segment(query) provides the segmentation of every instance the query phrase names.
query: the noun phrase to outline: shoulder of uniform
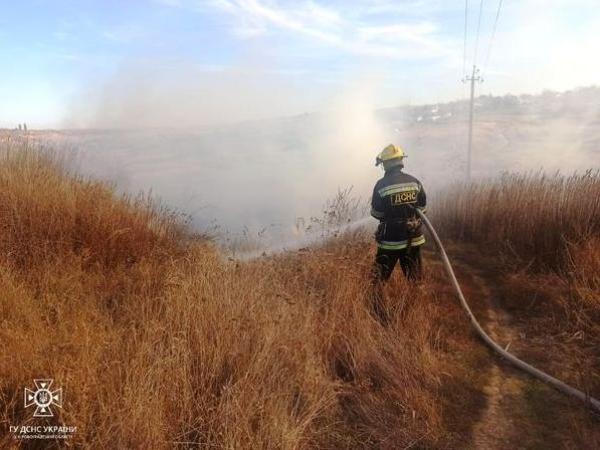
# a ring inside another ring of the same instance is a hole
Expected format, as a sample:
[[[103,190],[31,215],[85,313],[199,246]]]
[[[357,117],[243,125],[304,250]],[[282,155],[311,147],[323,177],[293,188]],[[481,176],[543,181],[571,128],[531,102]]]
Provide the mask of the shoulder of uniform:
[[[405,172],[404,173],[404,174],[410,181],[418,183],[419,185],[423,185],[422,184],[419,179]]]

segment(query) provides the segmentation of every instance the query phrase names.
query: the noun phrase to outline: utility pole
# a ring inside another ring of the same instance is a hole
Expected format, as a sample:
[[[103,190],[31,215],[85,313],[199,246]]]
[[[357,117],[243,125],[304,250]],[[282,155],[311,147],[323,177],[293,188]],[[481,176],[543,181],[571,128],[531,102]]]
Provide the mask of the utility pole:
[[[469,183],[471,180],[471,171],[472,149],[473,130],[474,106],[475,82],[483,82],[483,78],[479,77],[479,68],[478,70],[474,64],[471,77],[466,77],[461,81],[466,82],[470,82],[470,98],[469,121],[468,137],[467,160],[467,179]]]

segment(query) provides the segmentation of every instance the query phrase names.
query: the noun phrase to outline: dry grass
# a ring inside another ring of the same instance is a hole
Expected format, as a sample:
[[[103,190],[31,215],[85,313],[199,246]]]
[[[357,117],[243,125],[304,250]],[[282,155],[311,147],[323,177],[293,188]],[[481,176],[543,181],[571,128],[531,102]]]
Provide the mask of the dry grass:
[[[51,152],[29,148],[26,143],[3,143],[0,151],[0,426],[37,423],[22,407],[22,389],[35,378],[51,377],[65,389],[65,406],[54,420],[79,427],[70,445],[91,448],[160,448],[201,446],[207,448],[358,448],[447,447],[451,439],[440,402],[441,372],[459,393],[463,382],[447,356],[459,347],[472,345],[467,333],[457,333],[442,317],[461,316],[455,304],[432,300],[433,292],[427,285],[411,297],[401,276],[386,289],[393,320],[386,328],[371,316],[368,277],[372,257],[369,237],[347,234],[320,248],[274,258],[264,258],[245,263],[223,260],[209,240],[189,239],[174,214],[155,207],[146,199],[117,198],[110,186],[75,176]],[[16,445],[7,433],[0,440],[1,447]]]
[[[449,193],[436,196],[435,212],[437,225],[446,235],[485,246],[488,250],[504,252],[511,260],[515,258],[541,268],[564,269],[570,245],[576,246],[600,234],[600,172],[590,171],[581,175],[564,176],[559,174],[548,176],[541,174],[507,174],[495,181],[470,185],[453,186],[445,190]]]
[[[73,439],[61,445],[90,448],[338,448],[461,448],[468,446],[470,429],[485,402],[481,390],[489,360],[480,345],[476,347],[440,267],[429,260],[426,282],[412,294],[401,276],[396,276],[383,293],[392,320],[384,327],[372,316],[369,279],[373,253],[371,238],[358,231],[332,235],[327,244],[301,251],[243,262],[224,259],[209,239],[190,236],[175,213],[155,206],[147,197],[118,197],[110,186],[83,178],[69,171],[66,164],[50,151],[13,141],[0,143],[0,426],[3,434],[8,425],[40,423],[22,405],[22,389],[35,378],[52,377],[65,391],[65,406],[53,421],[79,427]],[[462,194],[455,205],[443,204],[436,221],[452,234],[489,246],[494,233],[501,233],[508,247],[498,244],[497,249],[525,248],[518,261],[538,260],[556,242],[563,242],[559,258],[578,266],[560,278],[581,309],[576,320],[589,320],[589,308],[596,309],[598,240],[581,240],[575,219],[561,222],[567,240],[556,236],[556,229],[547,229],[542,205],[533,224],[515,224],[511,206],[520,211],[535,209],[536,202],[523,193],[517,203],[502,202],[509,187],[502,184]],[[597,204],[590,200],[584,215],[568,202],[569,218],[587,217],[585,232],[596,233]],[[510,215],[493,230],[485,215],[490,197]],[[562,181],[561,186],[595,192],[599,177],[592,175]],[[347,204],[338,195],[320,225],[348,216]],[[518,247],[522,229],[546,232],[533,247]],[[564,197],[567,192],[556,193],[549,183],[547,191],[536,189],[529,194]],[[18,442],[0,434],[0,447],[12,447]],[[556,276],[538,267],[535,276]],[[59,442],[42,442],[38,447],[61,446]]]
[[[500,306],[510,313],[513,328],[521,337],[511,344],[512,351],[542,369],[598,398],[600,394],[600,219],[600,172],[590,171],[584,174],[568,176],[535,174],[523,175],[506,175],[498,180],[485,183],[450,187],[442,194],[433,197],[437,203],[432,208],[435,226],[454,241],[471,262],[486,270],[498,294]],[[597,448],[600,441],[597,418],[574,408],[564,408],[556,404],[549,410],[548,398],[551,393],[526,395],[523,405],[513,405],[517,414],[529,411],[525,416],[538,419],[529,419],[531,437],[549,448]],[[561,433],[551,438],[552,431],[548,429],[549,424],[561,425]],[[531,384],[528,392],[538,392]],[[566,426],[571,434],[563,432]]]
[[[446,236],[484,248],[486,255],[501,259],[505,270],[521,274],[525,282],[538,284],[541,289],[555,289],[563,285],[560,295],[553,295],[554,301],[545,303],[544,308],[558,306],[576,327],[582,327],[600,341],[600,279],[598,275],[600,271],[600,172],[589,171],[584,174],[568,176],[557,174],[550,176],[541,174],[519,175],[506,175],[497,181],[488,183],[454,187],[447,190],[453,194],[440,195],[434,208],[436,224]]]
[[[600,394],[600,214],[600,172],[591,172],[567,177],[557,174],[550,177],[542,175],[507,175],[496,182],[451,188],[452,195],[440,195],[435,220],[438,227],[462,246],[472,244],[478,260],[494,275],[502,306],[510,313],[515,327],[521,331],[521,339],[513,346],[519,355],[596,397]],[[564,416],[576,435],[581,437],[579,447],[596,448],[600,435],[591,431],[598,425],[588,416],[577,416],[570,410],[554,411],[554,417]],[[540,402],[532,408],[541,411],[548,407]]]

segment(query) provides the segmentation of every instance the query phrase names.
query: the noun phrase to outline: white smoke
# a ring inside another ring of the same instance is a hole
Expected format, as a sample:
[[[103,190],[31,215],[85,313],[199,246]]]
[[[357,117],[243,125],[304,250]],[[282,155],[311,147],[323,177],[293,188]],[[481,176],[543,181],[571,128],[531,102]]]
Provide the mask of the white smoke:
[[[266,228],[273,236],[291,235],[297,232],[297,219],[302,216],[308,224],[310,216],[320,216],[322,205],[339,190],[352,187],[352,194],[367,201],[373,185],[380,173],[374,166],[375,155],[393,138],[393,132],[375,115],[378,80],[375,76],[365,76],[321,96],[328,99],[320,112],[272,119],[290,110],[306,111],[312,103],[310,95],[305,95],[282,77],[254,68],[208,71],[183,64],[167,70],[144,65],[125,69],[98,88],[90,89],[91,94],[77,103],[68,122],[93,129],[107,129],[94,133],[84,132],[77,143],[82,152],[85,166],[96,175],[111,179],[130,191],[150,189],[167,203],[192,214],[197,225],[204,228],[215,222],[226,230],[245,230],[253,235]]]
[[[72,138],[83,154],[83,167],[89,172],[116,181],[121,188],[128,191],[151,190],[166,203],[192,215],[194,223],[202,229],[218,223],[221,233],[245,231],[246,235],[266,237],[268,247],[278,247],[273,241],[298,236],[298,217],[310,224],[310,216],[322,216],[322,205],[339,190],[353,187],[352,194],[368,202],[373,184],[382,174],[374,165],[375,155],[388,143],[400,144],[407,151],[406,171],[420,178],[429,193],[465,176],[466,104],[443,104],[376,112],[382,74],[365,74],[317,97],[327,100],[317,113],[300,113],[317,107],[316,94],[308,93],[285,77],[254,67],[227,70],[200,68],[186,64],[145,66],[128,67],[78,102],[70,119],[88,128],[105,128],[110,130],[72,134]],[[476,178],[495,176],[502,172],[561,168],[566,171],[588,168],[598,134],[598,102],[580,106],[593,94],[575,92],[563,102],[555,92],[530,99],[508,99],[515,104],[506,110],[503,99],[477,98],[473,159],[473,170]],[[274,118],[290,111],[299,111],[299,115]]]

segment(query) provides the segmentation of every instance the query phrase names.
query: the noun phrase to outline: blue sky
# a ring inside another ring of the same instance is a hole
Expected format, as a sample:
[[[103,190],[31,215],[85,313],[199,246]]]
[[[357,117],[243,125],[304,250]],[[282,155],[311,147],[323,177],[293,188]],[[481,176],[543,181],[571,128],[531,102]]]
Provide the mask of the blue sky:
[[[0,7],[0,126],[12,127],[24,120],[37,127],[94,126],[97,118],[119,117],[119,111],[135,112],[154,107],[165,110],[165,98],[181,104],[200,102],[229,105],[215,112],[209,109],[206,117],[242,119],[284,114],[320,110],[338,93],[368,84],[374,107],[405,103],[437,102],[462,96],[464,2],[444,0],[308,1],[242,0],[12,1],[3,1]],[[504,0],[495,40],[485,74],[484,93],[533,92],[546,88],[565,89],[599,82],[600,66],[597,55],[600,50],[600,7],[596,0]],[[485,65],[498,0],[484,0],[477,64]],[[472,64],[480,0],[469,0],[468,65]],[[244,115],[234,111],[237,97],[244,105]],[[122,98],[139,106],[129,110],[120,104]]]

